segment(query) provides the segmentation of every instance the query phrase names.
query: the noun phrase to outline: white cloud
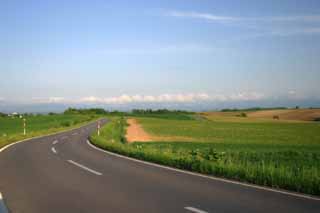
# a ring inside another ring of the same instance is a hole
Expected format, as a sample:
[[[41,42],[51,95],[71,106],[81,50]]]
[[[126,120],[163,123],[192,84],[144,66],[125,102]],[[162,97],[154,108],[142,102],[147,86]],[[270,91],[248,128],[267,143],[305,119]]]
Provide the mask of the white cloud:
[[[207,100],[209,99],[209,95],[204,93],[199,93],[201,94],[163,94],[155,96],[153,95],[142,95],[138,94],[134,95],[130,95],[124,94],[120,96],[104,98],[91,96],[89,97],[82,98],[78,101],[80,102],[89,103],[95,103],[116,104],[121,104],[139,102],[150,102],[148,103],[155,102],[187,102],[202,101]]]
[[[264,95],[256,92],[244,93],[243,92],[241,93],[233,94],[229,96],[229,99],[233,101],[249,101],[260,100],[264,98]]]
[[[185,103],[208,102],[216,102],[239,101],[246,101],[259,100],[266,97],[260,93],[252,92],[240,92],[242,93],[227,94],[223,94],[215,93],[217,94],[197,93],[187,93],[169,94],[169,93],[157,95],[144,95],[138,94],[132,95],[124,94],[119,96],[107,97],[87,96],[89,97],[75,98],[54,97],[44,98],[32,98],[32,103],[52,103],[75,104],[119,104],[142,103]]]
[[[288,94],[291,95],[295,95],[296,93],[296,91],[292,90],[288,91]]]
[[[142,47],[135,47],[137,46],[128,47],[122,48],[124,47],[117,47],[104,50],[100,52],[100,54],[115,55],[142,55],[149,54],[147,55],[154,54],[161,54],[180,53],[184,53],[205,52],[211,52],[217,50],[217,48],[209,47],[209,46],[197,43],[190,43],[186,44],[176,45],[171,44],[167,45],[154,45]]]
[[[67,100],[63,97],[53,97],[43,98],[35,97],[31,99],[33,100],[32,101],[36,103],[63,103]]]
[[[212,14],[207,13],[193,12],[188,12],[174,11],[170,11],[166,13],[165,14],[165,15],[175,17],[189,18],[202,19],[209,21],[236,21],[240,19],[236,17],[224,16],[220,16]]]
[[[298,22],[296,21],[303,22],[319,22],[320,20],[320,15],[305,15],[301,16],[288,16],[270,17],[256,18],[257,20],[272,21],[279,21],[286,22],[284,21],[291,22]]]
[[[289,16],[281,16],[259,17],[245,17],[227,16],[223,16],[209,13],[190,11],[168,11],[163,14],[166,16],[185,18],[204,19],[202,20],[213,21],[230,21],[228,22],[234,21],[232,22],[239,21],[258,21],[283,22],[320,22],[320,15],[311,15]]]
[[[88,96],[90,97],[85,97],[80,99],[79,102],[92,102],[93,103],[102,102],[102,99],[94,96]]]
[[[111,104],[117,104],[140,103],[188,103],[206,101],[206,102],[211,101],[217,101],[221,102],[228,101],[246,101],[259,100],[265,97],[264,95],[254,92],[249,93],[239,93],[227,95],[220,94],[216,94],[210,95],[206,93],[202,93],[174,94],[149,95],[142,95],[138,94],[134,95],[130,95],[124,94],[120,96],[104,98],[92,96],[82,98],[75,102],[82,103],[88,103]]]
[[[254,32],[252,37],[269,36],[280,36],[301,35],[316,34],[320,34],[320,26],[307,27],[301,24],[306,22],[316,24],[320,24],[320,15],[311,15],[289,16],[280,16],[258,17],[246,17],[224,16],[208,13],[189,11],[169,11],[164,13],[165,16],[168,16],[180,18],[186,18],[203,20],[211,22],[218,22],[227,24],[231,24],[237,26],[256,30],[260,30],[260,32]],[[246,36],[250,38],[252,36]]]

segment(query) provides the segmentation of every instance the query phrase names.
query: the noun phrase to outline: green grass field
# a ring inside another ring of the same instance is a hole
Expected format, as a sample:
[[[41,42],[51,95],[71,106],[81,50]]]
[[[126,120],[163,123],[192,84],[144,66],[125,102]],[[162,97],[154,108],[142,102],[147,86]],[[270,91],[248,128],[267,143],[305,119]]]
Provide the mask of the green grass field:
[[[92,141],[101,147],[122,154],[179,168],[238,180],[257,184],[301,192],[320,196],[320,124],[315,122],[249,122],[239,122],[221,119],[217,121],[204,120],[182,120],[151,118],[137,118],[147,132],[159,138],[163,137],[166,142],[154,142],[125,144],[123,139],[123,129],[124,121],[115,120],[104,128],[101,136],[92,135]],[[181,138],[181,141],[170,141],[170,138]],[[187,138],[189,142],[184,142],[182,138]]]
[[[20,140],[28,138],[47,134],[52,133],[66,129],[71,128],[89,121],[95,119],[97,116],[83,115],[69,115],[58,114],[54,115],[39,115],[29,116],[25,117],[27,125],[27,133],[25,137],[23,134],[23,120],[17,117],[13,118],[14,117],[0,117],[0,148],[10,143]]]

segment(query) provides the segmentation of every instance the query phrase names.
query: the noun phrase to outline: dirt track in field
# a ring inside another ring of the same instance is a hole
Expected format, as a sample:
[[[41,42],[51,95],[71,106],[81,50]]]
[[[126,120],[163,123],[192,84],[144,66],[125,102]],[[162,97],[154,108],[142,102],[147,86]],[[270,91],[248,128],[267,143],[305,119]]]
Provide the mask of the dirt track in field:
[[[152,141],[152,139],[150,135],[144,131],[144,130],[141,126],[137,121],[136,119],[128,119],[127,122],[129,125],[127,129],[126,136],[126,138],[129,143],[137,141],[142,142]]]

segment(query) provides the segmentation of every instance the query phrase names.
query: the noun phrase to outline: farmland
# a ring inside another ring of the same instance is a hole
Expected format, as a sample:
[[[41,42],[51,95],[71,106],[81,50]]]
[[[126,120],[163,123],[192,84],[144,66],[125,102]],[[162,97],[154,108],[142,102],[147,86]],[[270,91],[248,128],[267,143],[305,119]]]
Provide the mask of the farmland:
[[[94,119],[97,116],[87,115],[72,115],[57,114],[53,115],[28,115],[23,117],[26,119],[27,129],[26,127],[27,133],[24,137],[23,132],[23,119],[18,117],[0,117],[0,148],[10,143],[20,140],[28,138],[47,134],[52,133],[59,131],[77,126]]]
[[[203,119],[176,119],[141,117],[135,119],[151,137],[154,141],[148,142],[138,142],[127,144],[124,137],[125,119],[115,118],[104,129],[101,137],[93,135],[91,140],[99,146],[106,149],[130,156],[163,164],[174,167],[247,182],[262,185],[316,195],[320,195],[320,124],[316,122],[294,121],[274,121],[270,119],[243,118],[243,117],[219,114]]]

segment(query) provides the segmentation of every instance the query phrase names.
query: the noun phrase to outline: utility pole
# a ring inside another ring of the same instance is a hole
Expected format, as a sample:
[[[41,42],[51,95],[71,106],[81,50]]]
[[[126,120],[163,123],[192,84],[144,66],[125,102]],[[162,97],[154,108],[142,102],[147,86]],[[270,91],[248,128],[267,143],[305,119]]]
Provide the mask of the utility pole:
[[[23,134],[26,135],[26,120],[27,119],[23,118]]]

